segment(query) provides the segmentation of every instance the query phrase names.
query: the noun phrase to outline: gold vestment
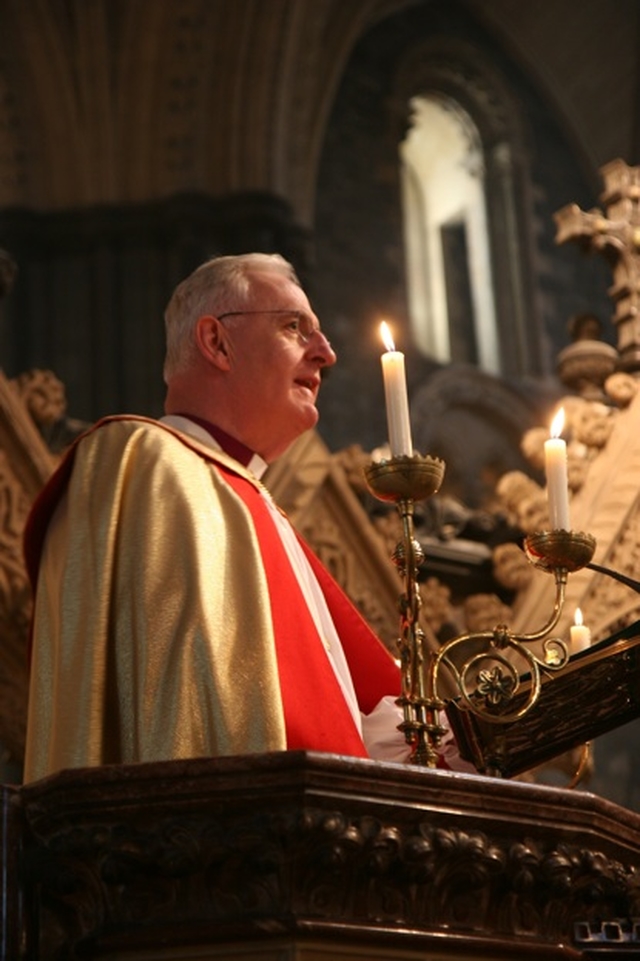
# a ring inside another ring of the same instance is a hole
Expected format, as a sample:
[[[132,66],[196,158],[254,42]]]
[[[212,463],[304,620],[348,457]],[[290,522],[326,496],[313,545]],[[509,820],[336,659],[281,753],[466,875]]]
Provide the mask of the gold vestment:
[[[222,480],[211,459],[242,473],[238,463],[193,441],[186,444],[167,429],[144,420],[116,419],[85,437],[77,447],[72,475],[49,524],[40,564],[34,616],[25,782],[61,768],[286,749],[286,742],[268,592],[254,529],[244,503]],[[245,642],[237,644],[224,643],[231,633]],[[258,485],[252,474],[244,472],[250,483]],[[175,644],[176,627],[182,640]]]

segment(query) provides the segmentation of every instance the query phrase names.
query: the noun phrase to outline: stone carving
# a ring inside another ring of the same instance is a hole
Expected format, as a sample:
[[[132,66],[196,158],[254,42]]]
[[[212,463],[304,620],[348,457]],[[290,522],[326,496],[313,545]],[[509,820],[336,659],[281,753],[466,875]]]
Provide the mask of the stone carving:
[[[490,509],[495,503],[495,485],[499,477],[509,470],[525,470],[529,466],[519,448],[522,433],[539,423],[540,414],[533,402],[509,384],[478,370],[452,367],[439,370],[412,396],[412,413],[414,444],[416,449],[443,458],[447,466],[441,494],[456,497],[471,509]]]
[[[0,371],[0,683],[0,743],[2,747],[1,770],[7,765],[12,777],[19,773],[24,753],[28,681],[28,666],[27,643],[32,601],[22,550],[22,539],[25,521],[33,499],[55,466],[56,458],[52,455],[39,431],[50,432],[55,425],[64,423],[65,401],[63,385],[48,371],[31,371],[9,382]],[[73,433],[68,426],[67,433]]]
[[[510,608],[494,595],[488,594],[475,594],[466,598],[463,603],[463,607],[466,629],[471,633],[478,633],[492,630],[498,624],[508,623],[510,616]]]
[[[443,626],[453,621],[453,606],[451,602],[451,590],[436,577],[429,577],[419,585],[424,611],[424,616],[436,636]]]
[[[518,527],[526,533],[548,526],[548,507],[544,491],[541,486],[523,471],[509,471],[499,479],[496,489],[496,493],[503,503],[507,510],[511,512]]]
[[[602,252],[612,268],[614,283],[610,290],[615,306],[614,320],[618,333],[618,369],[632,373],[640,370],[640,324],[638,320],[640,301],[640,246],[638,228],[640,224],[640,167],[630,167],[619,158],[600,168],[605,185],[601,198],[606,214],[596,208],[585,213],[575,204],[569,204],[554,214],[557,227],[556,242],[561,244],[574,239],[586,247]]]
[[[591,621],[597,623],[607,623],[611,633],[632,623],[640,614],[640,599],[637,594],[632,593],[627,586],[611,578],[599,574],[594,577],[584,598],[584,607]],[[605,563],[616,571],[633,579],[637,579],[640,568],[640,494],[629,508],[625,526],[611,542]]]
[[[22,552],[22,532],[30,504],[15,476],[4,452],[0,451],[0,637],[2,641],[0,648],[0,741],[7,753],[6,758],[21,762],[23,756],[26,721],[27,665],[26,641],[31,610],[31,593],[26,574]]]
[[[520,546],[511,542],[506,542],[495,547],[493,551],[493,563],[494,575],[497,581],[506,588],[517,593],[526,589],[531,582],[534,575],[534,569],[528,561]]]
[[[33,369],[17,376],[13,381],[19,395],[36,424],[42,428],[47,428],[63,418],[66,411],[66,400],[64,387],[61,381],[50,371]]]
[[[622,372],[617,372],[609,377],[605,382],[605,392],[618,407],[623,408],[629,405],[640,388],[640,381],[629,374]]]
[[[569,321],[568,328],[572,342],[558,354],[557,365],[558,375],[565,386],[579,395],[592,400],[603,399],[603,385],[608,376],[612,375],[616,368],[618,357],[616,349],[602,340],[602,324],[599,318],[591,313],[582,313],[573,316]]]

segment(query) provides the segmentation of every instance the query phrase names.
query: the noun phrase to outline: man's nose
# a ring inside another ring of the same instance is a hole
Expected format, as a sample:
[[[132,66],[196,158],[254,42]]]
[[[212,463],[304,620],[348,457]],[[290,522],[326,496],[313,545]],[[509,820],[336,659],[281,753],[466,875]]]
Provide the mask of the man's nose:
[[[325,334],[320,330],[315,330],[309,345],[311,351],[315,360],[319,361],[323,367],[328,367],[334,365],[337,359],[337,356]]]

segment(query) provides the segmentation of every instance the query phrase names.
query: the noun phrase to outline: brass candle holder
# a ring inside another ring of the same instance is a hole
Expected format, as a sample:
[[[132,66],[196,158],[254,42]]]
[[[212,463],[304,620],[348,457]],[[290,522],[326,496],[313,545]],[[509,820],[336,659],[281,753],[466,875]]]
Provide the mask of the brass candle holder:
[[[486,721],[498,724],[512,722],[524,716],[537,701],[540,693],[543,672],[551,673],[559,671],[567,664],[570,654],[566,643],[551,633],[557,625],[563,609],[568,575],[581,569],[591,561],[597,543],[591,535],[575,531],[556,530],[535,532],[525,539],[524,550],[529,561],[537,568],[554,576],[556,588],[554,606],[547,621],[538,631],[516,634],[503,624],[498,625],[491,631],[460,635],[446,642],[434,657],[430,665],[430,685],[435,692],[438,688],[440,669],[444,664],[453,677],[462,702],[465,707]],[[527,645],[542,641],[542,657]],[[521,691],[523,674],[526,679],[526,698],[517,698]],[[466,651],[461,663],[452,655]]]
[[[439,724],[439,714],[445,704],[424,687],[430,673],[424,669],[432,656],[419,623],[421,600],[418,585],[418,570],[424,558],[421,546],[414,538],[414,503],[432,496],[440,488],[446,466],[442,460],[428,456],[399,456],[373,463],[365,470],[366,480],[370,490],[378,499],[396,504],[402,521],[402,537],[393,554],[393,560],[404,582],[404,591],[400,599],[400,636],[397,642],[401,669],[401,694],[397,701],[403,711],[403,722],[399,725],[412,749],[412,762],[435,768],[437,761],[437,748],[446,729]]]
[[[417,573],[424,557],[421,547],[414,537],[413,519],[415,502],[436,494],[441,484],[445,468],[444,462],[431,456],[396,457],[372,463],[365,471],[368,487],[379,500],[395,503],[402,520],[402,537],[393,554],[393,560],[405,582],[400,601],[400,636],[398,640],[402,682],[398,704],[403,708],[403,722],[399,725],[412,749],[412,763],[436,768],[440,742],[446,730],[438,719],[446,704],[439,693],[441,669],[446,669],[457,689],[460,705],[487,721],[497,724],[512,722],[524,716],[537,701],[541,690],[542,674],[560,671],[568,663],[569,651],[565,641],[551,635],[562,614],[568,575],[589,565],[597,544],[591,535],[575,531],[557,530],[536,532],[525,539],[524,549],[528,560],[537,568],[554,576],[556,588],[553,608],[545,625],[535,632],[515,634],[503,623],[489,631],[463,634],[449,640],[436,652],[429,649],[419,624],[420,598]],[[530,645],[535,642],[542,642],[541,656]],[[522,698],[523,678],[527,678]]]

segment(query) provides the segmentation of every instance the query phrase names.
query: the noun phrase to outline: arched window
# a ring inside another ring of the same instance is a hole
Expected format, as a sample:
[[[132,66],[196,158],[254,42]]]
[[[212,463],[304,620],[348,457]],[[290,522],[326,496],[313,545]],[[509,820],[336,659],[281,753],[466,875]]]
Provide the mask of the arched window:
[[[426,354],[441,362],[466,362],[492,373],[500,372],[500,361],[485,196],[485,164],[479,132],[469,115],[454,101],[446,97],[418,96],[410,100],[412,123],[405,140],[400,144],[408,300],[415,344]]]
[[[413,337],[421,351],[441,362],[469,362],[488,372],[508,376],[547,374],[547,362],[543,349],[530,238],[534,236],[532,188],[527,145],[527,122],[503,76],[485,55],[473,45],[457,39],[436,38],[418,43],[407,52],[395,76],[392,104],[405,117],[399,142],[408,301]]]

